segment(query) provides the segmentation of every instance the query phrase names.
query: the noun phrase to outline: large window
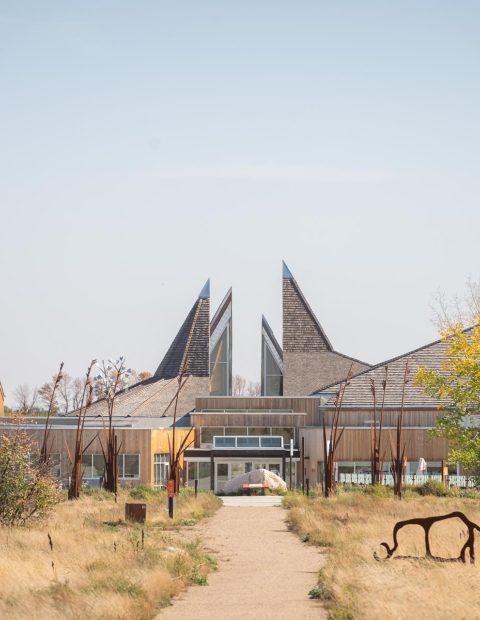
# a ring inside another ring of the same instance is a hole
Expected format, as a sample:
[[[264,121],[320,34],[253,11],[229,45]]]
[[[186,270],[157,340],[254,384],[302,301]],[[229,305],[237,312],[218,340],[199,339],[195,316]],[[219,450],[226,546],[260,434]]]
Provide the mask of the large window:
[[[83,476],[85,478],[99,478],[104,475],[105,471],[105,463],[103,455],[97,454],[84,454],[82,457],[82,470],[84,471]]]
[[[49,464],[50,470],[52,475],[56,477],[61,477],[61,454],[57,453],[53,453],[49,455]],[[40,465],[40,454],[36,452],[34,453],[30,453],[28,458],[30,462],[36,465]]]
[[[272,331],[264,317],[262,319],[262,349],[261,374],[262,396],[283,396],[283,362],[281,350],[274,336]]]
[[[140,476],[139,466],[140,460],[140,455],[136,454],[119,454],[117,462],[119,479],[138,479]],[[97,454],[82,455],[82,470],[84,470],[83,478],[90,479],[99,478],[105,475],[105,461],[103,455]]]
[[[295,431],[294,427],[202,427],[200,430],[200,441],[201,447],[213,447],[213,437],[219,437],[246,436],[250,437],[277,436],[283,437],[285,447],[290,444],[290,439],[295,439]],[[230,445],[227,440],[224,447]]]
[[[210,336],[210,394],[213,396],[231,396],[232,368],[232,348],[231,343],[232,321],[232,313],[231,290],[222,303],[220,308],[213,320],[215,327],[213,332]]]
[[[224,436],[224,427],[201,427],[201,444],[213,444],[213,436]]]
[[[211,467],[210,462],[188,462],[188,486],[193,488],[195,479],[199,480],[198,481],[198,490],[210,490],[211,486]]]
[[[140,478],[140,455],[136,454],[119,454],[118,457],[118,474],[119,478],[128,479],[136,479]]]

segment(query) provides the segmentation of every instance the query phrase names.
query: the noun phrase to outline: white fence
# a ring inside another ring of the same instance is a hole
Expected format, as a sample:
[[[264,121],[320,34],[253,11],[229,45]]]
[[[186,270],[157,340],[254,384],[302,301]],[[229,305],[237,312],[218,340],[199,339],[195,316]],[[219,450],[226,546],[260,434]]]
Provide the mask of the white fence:
[[[367,485],[371,484],[371,474],[350,474],[340,473],[338,482],[345,484]],[[423,476],[417,475],[404,475],[403,480],[406,485],[417,485],[422,484],[431,479],[441,481],[442,479],[441,475],[432,474]],[[467,476],[449,475],[446,480],[448,486],[470,487],[474,487],[474,481]],[[383,477],[383,484],[389,486],[393,486],[393,475],[389,474],[385,474]]]

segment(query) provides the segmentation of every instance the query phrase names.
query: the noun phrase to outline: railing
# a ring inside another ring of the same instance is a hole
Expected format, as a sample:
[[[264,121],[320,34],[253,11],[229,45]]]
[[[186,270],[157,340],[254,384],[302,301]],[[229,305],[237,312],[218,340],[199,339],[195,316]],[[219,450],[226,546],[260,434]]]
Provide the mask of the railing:
[[[213,442],[214,448],[245,449],[258,449],[262,448],[267,449],[283,449],[283,437],[279,436],[213,436]]]
[[[371,484],[371,474],[350,474],[340,473],[338,482],[345,484],[351,484],[366,485]],[[407,485],[418,485],[423,484],[429,480],[437,480],[441,482],[442,478],[441,474],[420,475],[410,474],[403,476],[404,483]],[[450,475],[446,477],[446,482],[448,486],[470,487],[474,487],[474,480],[466,476]],[[383,477],[382,484],[389,486],[393,485],[393,475],[389,474],[384,474]]]
[[[202,414],[255,414],[290,415],[296,413],[291,409],[225,409],[201,409],[203,410],[193,412],[195,415]],[[307,415],[304,413],[296,414],[299,415]]]

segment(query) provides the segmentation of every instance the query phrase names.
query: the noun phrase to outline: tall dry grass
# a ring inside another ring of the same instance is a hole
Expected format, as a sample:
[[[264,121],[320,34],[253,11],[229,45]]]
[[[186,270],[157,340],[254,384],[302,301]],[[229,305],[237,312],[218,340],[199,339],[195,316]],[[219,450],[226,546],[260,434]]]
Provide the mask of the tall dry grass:
[[[432,561],[398,560],[376,561],[373,556],[374,552],[384,558],[387,552],[379,544],[384,541],[393,546],[392,531],[396,522],[412,518],[446,514],[455,511],[464,512],[469,519],[480,525],[480,500],[451,497],[420,497],[413,493],[401,501],[388,497],[380,497],[363,492],[343,493],[327,500],[319,498],[309,500],[303,496],[286,497],[284,503],[289,510],[288,524],[304,541],[325,548],[325,562],[319,574],[319,584],[313,594],[324,600],[332,618],[339,620],[364,619],[373,620],[422,618],[429,620],[480,619],[480,536],[476,532],[477,564],[437,563]],[[466,527],[458,518],[434,524],[430,534],[433,555],[457,558],[465,541]],[[410,525],[399,531],[399,548],[396,554],[421,556],[425,554],[424,534],[422,527]]]
[[[197,501],[189,491],[181,493],[178,499],[174,522],[169,522],[164,493],[153,495],[145,500],[133,500],[126,492],[122,492],[116,505],[109,493],[99,490],[88,496],[82,496],[78,501],[62,502],[48,521],[28,529],[0,529],[0,617],[7,619],[37,618],[42,619],[145,619],[155,617],[162,606],[169,604],[171,597],[193,584],[205,585],[207,573],[215,569],[215,560],[208,555],[200,541],[192,537],[192,542],[182,542],[175,530],[192,525],[205,516],[211,515],[222,504],[211,493],[199,493]],[[124,522],[124,501],[141,501],[147,503],[147,523],[142,525]],[[54,548],[49,547],[49,534]]]

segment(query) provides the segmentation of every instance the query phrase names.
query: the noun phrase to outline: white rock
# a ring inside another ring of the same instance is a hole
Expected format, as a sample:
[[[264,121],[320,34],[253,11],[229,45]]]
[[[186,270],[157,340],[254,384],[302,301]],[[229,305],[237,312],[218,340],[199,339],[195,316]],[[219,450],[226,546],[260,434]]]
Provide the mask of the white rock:
[[[287,486],[284,480],[274,473],[264,469],[259,469],[231,479],[224,485],[223,492],[226,494],[231,493],[235,493],[242,489],[243,484],[268,484],[268,488],[272,490],[286,490]]]

